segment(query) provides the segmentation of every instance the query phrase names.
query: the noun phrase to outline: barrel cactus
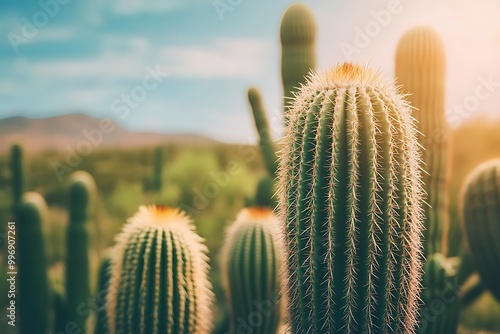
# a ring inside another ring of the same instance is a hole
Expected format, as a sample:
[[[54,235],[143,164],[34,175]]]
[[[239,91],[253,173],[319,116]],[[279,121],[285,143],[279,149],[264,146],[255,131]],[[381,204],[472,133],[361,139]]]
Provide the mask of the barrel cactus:
[[[285,110],[285,123],[287,119],[287,107],[289,103],[293,98],[300,85],[304,83],[310,71],[316,67],[316,55],[315,51],[316,31],[316,25],[315,20],[310,10],[305,6],[301,4],[295,4],[286,9],[282,19],[280,29],[281,53],[281,65],[282,81],[285,100],[284,102]]]
[[[393,86],[385,82],[380,75],[363,66],[346,63],[330,70],[313,73],[300,91],[290,110],[290,121],[284,140],[279,182],[280,205],[287,252],[289,314],[292,333],[413,333],[416,325],[421,271],[422,189],[419,166],[420,161],[415,128],[409,107]]]
[[[500,286],[498,283],[500,280],[500,159],[496,159],[484,163],[477,167],[467,178],[464,184],[462,192],[462,202],[463,226],[464,235],[468,245],[472,261],[479,274],[484,285],[489,289],[496,299],[500,301]]]
[[[280,281],[278,271],[282,261],[281,249],[278,236],[279,231],[278,220],[271,210],[266,208],[252,207],[241,211],[236,220],[229,228],[222,252],[222,268],[226,295],[229,300],[231,315],[231,333],[241,333],[246,332],[251,333],[272,334],[276,333],[280,318]]]
[[[112,253],[111,278],[107,299],[107,309],[110,333],[130,334],[134,333],[208,333],[211,328],[211,302],[213,298],[208,277],[207,249],[202,240],[196,233],[193,225],[184,213],[174,208],[158,206],[142,206],[136,214],[130,219],[116,239],[116,244]]]
[[[429,204],[424,206],[425,214],[424,229],[424,255],[427,257],[435,253],[441,252],[446,254],[444,247],[443,239],[449,225],[448,192],[450,177],[449,155],[450,151],[449,131],[445,113],[445,71],[446,63],[444,47],[438,34],[432,28],[424,26],[418,26],[406,32],[401,38],[397,46],[395,71],[397,84],[401,85],[402,92],[408,95],[407,99],[414,108],[413,114],[417,121],[418,139],[423,148],[422,158],[424,171],[422,175],[426,194],[425,201]]]
[[[19,291],[19,295],[17,300],[19,304],[19,334],[45,333],[48,331],[48,326],[50,306],[49,284],[47,272],[47,262],[42,230],[42,226],[47,223],[48,208],[44,199],[40,194],[32,192],[24,194],[20,200],[18,208],[18,219],[15,230],[18,246],[18,270],[19,274],[17,284]],[[15,268],[9,268],[9,271],[15,271]]]
[[[66,291],[67,305],[69,321],[74,322],[81,331],[85,332],[87,314],[81,311],[80,305],[85,302],[91,297],[90,290],[89,255],[89,234],[88,227],[89,221],[93,212],[93,204],[95,204],[96,185],[91,175],[83,171],[77,171],[70,176],[69,195],[69,220],[67,232],[66,273]]]

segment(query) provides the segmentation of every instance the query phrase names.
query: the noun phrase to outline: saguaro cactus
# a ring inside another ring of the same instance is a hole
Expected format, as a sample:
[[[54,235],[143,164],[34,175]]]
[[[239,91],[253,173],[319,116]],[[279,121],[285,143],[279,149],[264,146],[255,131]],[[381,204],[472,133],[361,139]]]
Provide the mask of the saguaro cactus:
[[[500,280],[500,159],[495,159],[482,164],[475,169],[467,178],[464,184],[462,192],[462,203],[463,225],[464,234],[470,251],[471,259],[479,274],[483,283],[492,293],[496,299],[500,301],[500,286],[498,283]]]
[[[154,151],[153,162],[153,179],[152,177],[153,185],[153,190],[157,192],[161,191],[162,187],[163,167],[163,152],[162,147],[156,147]]]
[[[290,122],[286,133],[280,168],[280,205],[287,250],[289,312],[292,333],[413,333],[415,329],[421,271],[422,191],[420,177],[418,144],[410,109],[396,90],[377,74],[364,67],[346,63],[330,70],[314,73],[300,92],[290,110]]]
[[[446,64],[444,47],[438,34],[431,27],[419,26],[407,31],[401,38],[397,46],[395,71],[397,84],[401,85],[403,93],[408,94],[407,99],[414,108],[413,114],[418,122],[418,139],[423,148],[423,167],[425,171],[422,175],[426,194],[425,201],[429,204],[424,206],[425,213],[424,232],[424,253],[426,257],[438,252],[446,253],[446,249],[443,249],[443,233],[447,233],[449,221],[448,204],[448,189],[450,177],[449,155],[450,151],[449,131],[444,109],[445,87],[445,68]]]
[[[280,318],[280,281],[278,273],[282,258],[278,235],[279,231],[277,218],[270,209],[253,207],[240,212],[236,220],[229,228],[222,252],[222,267],[226,296],[229,300],[231,312],[231,333],[241,333],[246,332],[251,333],[272,334],[276,333]]]
[[[42,225],[46,223],[47,213],[48,209],[44,199],[40,194],[32,192],[24,194],[20,200],[18,208],[18,220],[16,223],[16,234],[18,249],[18,280],[19,294],[18,298],[19,308],[19,323],[20,334],[46,333],[48,329],[48,322],[50,307],[49,286],[47,272],[47,264],[42,229]],[[15,271],[15,268],[9,268],[9,271]]]
[[[77,171],[72,174],[70,178],[69,195],[69,220],[67,232],[66,277],[66,295],[69,321],[74,322],[78,328],[85,332],[87,314],[82,312],[79,306],[86,301],[90,297],[89,248],[89,241],[88,222],[93,211],[93,205],[95,202],[96,185],[91,175],[83,171]]]
[[[14,212],[24,192],[24,182],[25,184],[24,176],[23,153],[22,147],[18,144],[14,144],[11,148],[11,156],[10,160],[11,174],[11,183],[13,203]]]
[[[111,281],[107,298],[107,309],[110,333],[132,334],[137,333],[208,333],[211,326],[211,307],[212,294],[207,276],[208,269],[206,249],[190,221],[183,213],[174,208],[155,206],[143,207],[132,217],[117,238],[112,257]]]
[[[294,4],[287,9],[283,16],[280,29],[281,51],[281,67],[284,96],[284,107],[285,123],[287,119],[287,106],[291,101],[301,84],[305,83],[310,70],[316,67],[315,41],[316,39],[316,25],[314,17],[308,8],[301,4]]]

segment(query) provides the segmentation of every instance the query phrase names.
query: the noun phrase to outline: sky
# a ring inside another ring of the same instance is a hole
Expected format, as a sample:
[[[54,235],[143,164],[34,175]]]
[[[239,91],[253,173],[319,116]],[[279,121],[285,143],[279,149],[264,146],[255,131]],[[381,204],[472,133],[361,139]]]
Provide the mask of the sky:
[[[246,96],[248,86],[256,86],[261,90],[276,136],[280,135],[281,96],[279,26],[282,14],[293,1],[235,0],[81,0],[50,0],[32,1],[0,1],[0,118],[15,116],[44,117],[76,112],[82,112],[98,118],[109,117],[117,119],[122,126],[133,131],[186,132],[202,134],[226,142],[253,143],[256,137]],[[477,115],[500,116],[500,2],[496,0],[341,0],[328,1],[312,0],[301,2],[310,8],[316,18],[318,31],[317,45],[318,67],[327,68],[347,59],[381,69],[391,81],[394,75],[394,56],[398,39],[408,29],[415,25],[426,24],[435,28],[441,36],[447,52],[447,112],[453,127]],[[375,28],[366,44],[350,54],[344,51],[347,44],[356,47],[358,31]],[[136,92],[137,100],[130,101],[131,92]],[[488,93],[476,97],[478,89]],[[381,13],[391,14],[381,20]],[[216,8],[226,8],[223,13]],[[460,112],[458,106],[466,106]]]

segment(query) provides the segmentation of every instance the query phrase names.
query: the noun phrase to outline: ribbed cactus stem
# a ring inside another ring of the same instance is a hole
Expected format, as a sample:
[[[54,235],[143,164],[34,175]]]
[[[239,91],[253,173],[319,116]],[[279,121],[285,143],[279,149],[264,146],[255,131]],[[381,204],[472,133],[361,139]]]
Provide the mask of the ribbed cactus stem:
[[[462,192],[462,201],[463,229],[470,253],[471,259],[480,276],[483,283],[489,289],[496,299],[500,301],[500,185],[500,159],[496,159],[484,163],[477,167],[467,178],[464,184]]]
[[[108,324],[109,326],[109,320],[107,316],[106,307],[106,297],[108,293],[110,279],[111,277],[111,254],[107,253],[103,258],[100,265],[99,269],[98,288],[96,296],[96,317],[94,330],[94,334],[105,334],[109,333]]]
[[[131,334],[170,333],[209,333],[211,326],[211,306],[212,296],[211,287],[207,277],[208,273],[207,250],[200,237],[195,233],[194,227],[186,215],[174,208],[156,206],[144,207],[139,207],[139,212],[130,219],[117,238],[112,257],[111,279],[107,299],[107,309],[110,333]]]
[[[450,178],[450,167],[449,162],[450,146],[449,131],[444,108],[445,98],[445,71],[446,63],[444,47],[438,34],[430,27],[420,26],[409,30],[401,38],[397,46],[395,71],[397,84],[401,86],[403,94],[408,94],[407,98],[411,106],[415,108],[412,113],[416,119],[419,133],[418,140],[423,148],[422,152],[424,173],[422,175],[426,194],[425,199],[428,205],[423,206],[425,210],[424,235],[424,253],[426,257],[438,252],[446,253],[443,242],[444,235],[448,232],[449,217],[448,206],[448,190]]]
[[[48,323],[50,306],[49,287],[47,272],[47,263],[42,230],[42,225],[47,223],[48,208],[43,197],[37,193],[30,192],[24,194],[20,200],[18,208],[18,220],[16,224],[15,234],[9,234],[16,236],[18,259],[17,263],[18,267],[18,275],[17,282],[13,282],[18,285],[19,292],[17,300],[19,306],[18,309],[19,321],[15,322],[19,325],[19,334],[46,333],[48,330]],[[8,271],[15,271],[13,268]]]
[[[315,20],[310,10],[305,6],[301,4],[295,4],[287,8],[282,18],[280,30],[281,52],[281,64],[282,80],[284,96],[284,105],[285,125],[288,118],[288,107],[301,84],[305,83],[309,72],[316,67],[316,55],[315,51],[316,29],[316,25]]]
[[[280,289],[279,268],[282,262],[281,248],[278,236],[279,232],[278,219],[270,209],[253,207],[241,211],[236,220],[229,228],[222,252],[222,268],[226,295],[229,300],[231,312],[231,333],[249,333],[272,334],[276,333],[280,318]]]
[[[66,273],[66,293],[69,321],[74,322],[78,328],[85,332],[86,325],[87,313],[81,311],[81,304],[86,302],[90,295],[89,249],[89,234],[88,227],[89,221],[93,213],[93,206],[95,202],[96,185],[91,175],[83,171],[77,171],[70,176],[69,195],[69,221],[67,230]]]
[[[13,203],[14,212],[24,192],[25,183],[24,176],[23,153],[22,147],[18,144],[14,144],[11,148],[10,162],[11,174],[11,184]]]
[[[269,173],[270,174],[275,176],[278,164],[277,160],[276,149],[272,138],[271,131],[260,93],[256,88],[250,88],[248,91],[248,99],[252,110],[255,126],[259,135],[259,145],[264,162],[264,163]]]
[[[416,325],[421,267],[422,191],[420,177],[418,143],[409,107],[396,90],[377,74],[364,67],[346,63],[330,70],[314,73],[302,88],[290,110],[290,123],[286,132],[280,168],[280,210],[284,227],[287,254],[289,311],[292,333],[414,333]]]

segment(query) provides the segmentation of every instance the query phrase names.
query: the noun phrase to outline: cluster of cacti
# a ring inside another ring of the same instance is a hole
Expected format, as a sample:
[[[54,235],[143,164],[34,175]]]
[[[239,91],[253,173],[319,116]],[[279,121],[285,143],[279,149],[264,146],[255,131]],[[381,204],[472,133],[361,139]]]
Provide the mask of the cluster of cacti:
[[[463,225],[464,233],[470,253],[471,259],[481,278],[482,283],[489,289],[496,299],[500,301],[500,186],[500,160],[496,159],[485,163],[479,166],[470,174],[465,182],[462,193],[462,203]]]
[[[49,284],[47,274],[47,263],[42,230],[42,226],[46,223],[47,213],[48,209],[44,199],[39,193],[29,192],[23,195],[18,203],[17,212],[18,220],[16,224],[16,235],[18,246],[18,261],[17,259],[18,273],[17,283],[19,290],[18,300],[19,306],[19,330],[21,334],[46,333],[49,326],[49,307],[50,303]]]
[[[83,171],[77,171],[72,174],[70,179],[69,194],[69,219],[67,231],[66,270],[65,269],[66,277],[65,281],[66,287],[66,300],[68,312],[68,320],[75,323],[85,333],[87,316],[80,312],[79,305],[87,300],[91,296],[90,292],[89,269],[89,231],[88,223],[93,212],[93,205],[95,201],[96,185],[91,175]]]
[[[138,214],[132,217],[117,238],[112,257],[111,279],[107,299],[107,309],[110,333],[208,333],[211,326],[211,308],[212,294],[207,276],[208,267],[207,258],[207,250],[199,236],[195,233],[194,228],[188,217],[176,209],[158,206],[140,207]]]
[[[231,333],[240,333],[245,332],[267,334],[275,334],[280,321],[281,311],[281,304],[279,271],[282,260],[281,247],[279,240],[278,220],[271,209],[260,207],[252,207],[241,211],[235,221],[228,230],[222,253],[222,270],[226,294],[229,302],[231,317]]]
[[[285,135],[280,177],[280,210],[284,224],[286,246],[290,325],[292,333],[413,333],[416,325],[421,271],[422,187],[420,179],[418,143],[410,109],[398,92],[375,73],[364,67],[346,63],[331,70],[313,74],[302,89],[290,110],[290,121]]]

